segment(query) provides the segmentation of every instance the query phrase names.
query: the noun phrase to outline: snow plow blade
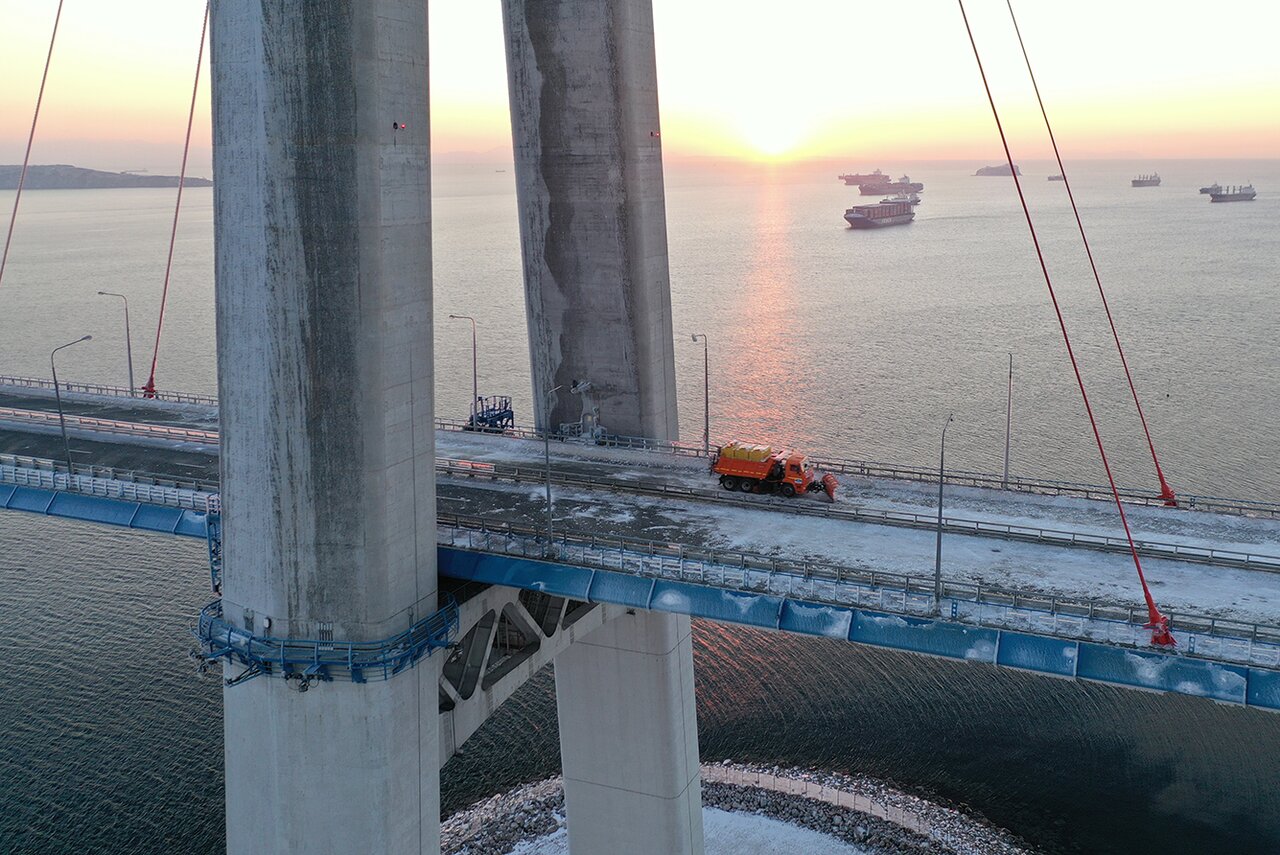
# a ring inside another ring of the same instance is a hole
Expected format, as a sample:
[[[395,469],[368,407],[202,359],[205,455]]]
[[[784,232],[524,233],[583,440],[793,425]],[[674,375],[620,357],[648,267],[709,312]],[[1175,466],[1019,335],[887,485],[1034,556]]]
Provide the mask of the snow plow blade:
[[[821,484],[824,491],[833,504],[835,499],[836,490],[838,486],[838,481],[834,475],[829,473],[823,475],[821,479]]]

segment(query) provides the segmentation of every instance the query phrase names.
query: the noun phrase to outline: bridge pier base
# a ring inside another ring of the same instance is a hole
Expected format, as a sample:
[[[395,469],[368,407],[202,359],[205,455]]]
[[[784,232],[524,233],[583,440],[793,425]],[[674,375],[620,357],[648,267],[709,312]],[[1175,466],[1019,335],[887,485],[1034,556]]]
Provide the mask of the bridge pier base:
[[[561,653],[554,662],[570,848],[574,855],[647,855],[660,852],[672,855],[701,855],[703,848],[699,763],[690,624],[688,616],[646,612],[623,615],[603,625]]]

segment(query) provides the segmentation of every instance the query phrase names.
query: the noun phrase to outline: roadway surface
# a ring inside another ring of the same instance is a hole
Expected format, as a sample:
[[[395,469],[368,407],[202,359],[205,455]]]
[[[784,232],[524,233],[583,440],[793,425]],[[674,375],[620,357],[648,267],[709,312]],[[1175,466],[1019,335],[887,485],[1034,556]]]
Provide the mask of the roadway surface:
[[[935,537],[926,520],[936,514],[936,488],[911,482],[843,476],[837,504],[813,496],[793,499],[721,491],[700,458],[552,442],[555,528],[576,534],[613,535],[721,549],[735,549],[793,560],[805,559],[857,569],[885,571],[932,577]],[[1008,538],[991,532],[981,536],[948,533],[944,540],[943,576],[951,581],[1039,591],[1063,597],[1141,603],[1133,565],[1127,553]],[[454,462],[438,477],[441,512],[542,526],[546,524],[541,442],[437,430],[437,456]],[[1148,556],[1142,561],[1154,594],[1165,610],[1269,624],[1280,624],[1280,573]],[[949,533],[961,522],[1046,530],[1088,538],[1120,535],[1115,507],[1107,502],[948,486],[945,505]],[[1196,549],[1211,547],[1252,554],[1261,562],[1280,561],[1280,521],[1156,507],[1127,508],[1137,538]],[[217,480],[217,445],[73,429],[71,441],[75,463],[157,473],[171,478]],[[67,401],[67,412],[77,416],[163,424],[186,429],[210,430],[217,414],[206,406],[83,400]],[[0,453],[59,459],[64,456],[56,425],[7,421],[0,411]],[[28,396],[0,394],[0,408],[48,410],[53,401],[38,392]],[[849,516],[894,515],[894,524],[860,521]],[[468,464],[481,464],[471,476],[456,473]]]

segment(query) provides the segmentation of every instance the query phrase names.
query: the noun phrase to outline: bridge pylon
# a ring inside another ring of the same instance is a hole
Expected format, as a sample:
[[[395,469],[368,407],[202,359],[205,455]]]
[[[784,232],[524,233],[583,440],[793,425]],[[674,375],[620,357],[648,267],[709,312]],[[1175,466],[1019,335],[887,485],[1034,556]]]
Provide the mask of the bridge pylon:
[[[221,438],[223,600],[219,614],[210,613],[210,643],[225,639],[225,693],[227,852],[439,852],[439,656],[420,632],[437,609],[426,4],[420,0],[327,3],[219,0],[212,15],[217,337]]]
[[[593,424],[612,434],[675,439],[678,433],[669,269],[651,0],[503,0],[517,187],[536,420],[544,430],[580,420],[583,406],[571,390],[590,388]],[[562,652],[554,659],[570,848],[574,855],[662,853],[696,855],[704,851],[690,617],[635,610],[606,623]]]

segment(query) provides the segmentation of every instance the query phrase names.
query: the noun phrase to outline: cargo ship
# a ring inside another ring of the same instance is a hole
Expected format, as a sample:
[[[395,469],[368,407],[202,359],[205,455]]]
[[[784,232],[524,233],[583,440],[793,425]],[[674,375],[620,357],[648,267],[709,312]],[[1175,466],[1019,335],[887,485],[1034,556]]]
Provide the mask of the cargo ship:
[[[1223,188],[1219,187],[1217,192],[1210,193],[1211,202],[1223,202],[1250,201],[1254,200],[1257,194],[1251,183],[1250,185],[1229,187]]]
[[[889,181],[886,176],[884,181],[877,183],[868,182],[860,184],[860,194],[865,196],[884,195],[890,193],[913,193],[923,191],[924,185],[920,182],[912,182],[908,175],[904,175],[896,182]]]
[[[865,183],[880,183],[890,181],[889,177],[877,168],[874,172],[865,174],[859,173],[843,174],[837,177],[849,186],[856,186]]]
[[[1199,194],[1207,194],[1222,193],[1222,186],[1215,182],[1214,184],[1199,188]]]
[[[976,176],[1012,176],[1013,174],[1022,175],[1020,169],[1016,164],[1011,171],[1008,163],[979,168],[974,174]]]
[[[915,191],[910,193],[899,193],[891,197],[885,197],[881,202],[905,202],[913,206],[921,203],[921,197]]]
[[[857,229],[876,228],[909,223],[914,219],[915,213],[910,202],[881,202],[876,204],[866,205],[857,205],[847,209],[844,217],[851,227]]]
[[[1131,181],[1131,187],[1150,187],[1159,186],[1161,182],[1160,176],[1156,172],[1148,175],[1140,175]]]

